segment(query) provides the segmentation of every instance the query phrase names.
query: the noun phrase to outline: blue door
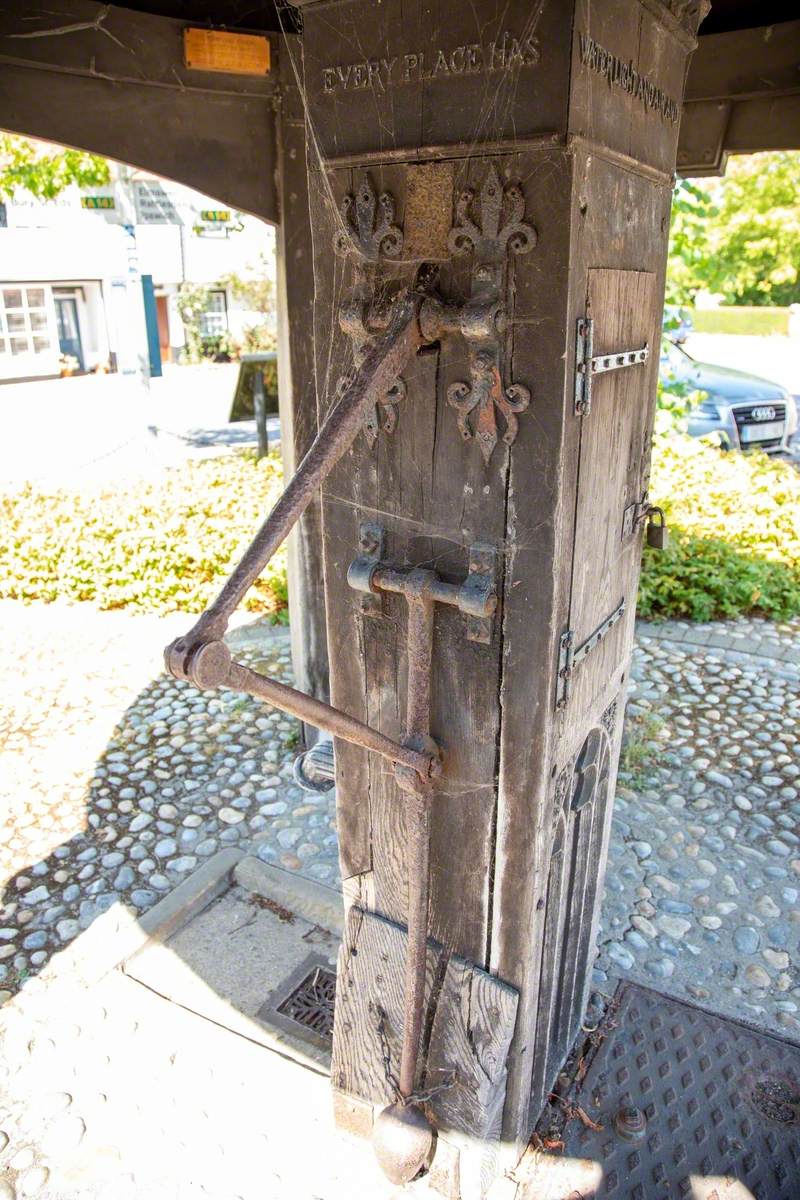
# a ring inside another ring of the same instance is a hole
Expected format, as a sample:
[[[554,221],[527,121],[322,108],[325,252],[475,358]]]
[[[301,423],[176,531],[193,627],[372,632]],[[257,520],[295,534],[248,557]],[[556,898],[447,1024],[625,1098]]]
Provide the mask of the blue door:
[[[59,347],[62,354],[69,355],[76,359],[81,371],[85,370],[77,311],[77,303],[74,297],[55,297],[55,302]]]

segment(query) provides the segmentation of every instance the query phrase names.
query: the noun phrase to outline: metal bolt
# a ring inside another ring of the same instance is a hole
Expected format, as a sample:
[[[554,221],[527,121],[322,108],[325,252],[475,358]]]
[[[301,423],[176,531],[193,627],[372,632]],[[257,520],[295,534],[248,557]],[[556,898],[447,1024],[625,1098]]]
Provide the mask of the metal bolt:
[[[622,1107],[617,1113],[614,1120],[614,1126],[617,1133],[626,1140],[633,1141],[641,1140],[644,1136],[646,1131],[646,1119],[642,1110],[632,1105]]]

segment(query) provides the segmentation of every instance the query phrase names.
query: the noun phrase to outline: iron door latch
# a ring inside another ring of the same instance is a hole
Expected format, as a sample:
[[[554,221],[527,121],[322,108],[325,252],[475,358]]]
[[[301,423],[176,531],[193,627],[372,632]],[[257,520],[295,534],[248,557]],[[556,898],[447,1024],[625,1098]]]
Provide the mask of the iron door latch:
[[[646,343],[643,348],[617,351],[602,355],[593,355],[593,344],[594,322],[592,318],[583,317],[578,319],[576,330],[575,365],[575,390],[574,411],[577,416],[588,416],[591,410],[592,398],[592,380],[594,376],[612,371],[646,363],[649,358],[649,348]]]
[[[660,507],[650,504],[645,493],[641,501],[632,503],[624,510],[622,528],[622,540],[627,541],[640,527],[643,522],[647,522],[646,540],[648,545],[655,549],[664,550],[669,546],[669,531],[667,527],[664,512]]]

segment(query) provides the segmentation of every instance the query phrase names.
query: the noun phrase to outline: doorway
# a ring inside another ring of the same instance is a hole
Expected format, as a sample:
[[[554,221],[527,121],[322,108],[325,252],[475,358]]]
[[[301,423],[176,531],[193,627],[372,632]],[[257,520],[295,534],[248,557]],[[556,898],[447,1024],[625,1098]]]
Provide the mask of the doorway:
[[[168,300],[166,295],[155,296],[159,346],[162,363],[171,361],[171,349],[169,333]]]
[[[77,309],[77,300],[73,297],[55,297],[56,316],[59,346],[61,353],[72,357],[77,360],[79,370],[84,372],[85,368]]]

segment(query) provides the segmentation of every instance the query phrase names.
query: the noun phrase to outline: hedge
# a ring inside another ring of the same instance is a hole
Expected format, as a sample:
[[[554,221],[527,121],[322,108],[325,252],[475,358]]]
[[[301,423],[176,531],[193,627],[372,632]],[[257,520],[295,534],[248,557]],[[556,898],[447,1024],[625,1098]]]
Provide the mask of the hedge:
[[[671,532],[669,549],[660,552],[645,546],[638,605],[639,615],[646,617],[684,617],[701,621],[757,613],[781,620],[800,614],[800,474],[791,464],[770,459],[761,452],[729,453],[680,433],[655,440],[650,491],[651,501],[664,509]]]
[[[28,601],[91,601],[103,609],[125,608],[139,612],[202,611],[212,599],[279,494],[282,486],[282,469],[277,451],[259,462],[249,453],[190,461],[158,478],[97,490],[44,490],[28,485],[18,492],[0,495],[0,597]],[[251,611],[273,613],[278,620],[286,606],[285,552],[281,550],[249,593],[244,606]]]
[[[91,601],[103,609],[126,608],[139,612],[201,611],[217,591],[281,490],[282,478],[280,459],[275,451],[259,463],[248,452],[186,463],[154,481],[141,481],[96,491],[43,491],[30,487],[0,496],[0,597],[27,601]],[[662,553],[645,548],[638,611],[645,617],[686,617],[699,620],[756,613],[783,619],[800,613],[800,474],[790,465],[759,454],[726,453],[699,440],[675,433],[655,440],[650,497],[665,510],[671,530],[670,548]],[[285,620],[286,598],[285,558],[281,550],[249,594],[244,607]]]

